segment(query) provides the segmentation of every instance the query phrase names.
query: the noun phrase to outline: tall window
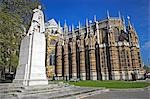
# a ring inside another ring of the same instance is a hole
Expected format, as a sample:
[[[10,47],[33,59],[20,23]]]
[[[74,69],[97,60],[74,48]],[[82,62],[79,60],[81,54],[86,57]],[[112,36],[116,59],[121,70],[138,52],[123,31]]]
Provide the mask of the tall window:
[[[72,58],[71,47],[69,43],[68,45],[68,54],[69,66],[69,81],[72,77]]]
[[[97,80],[102,80],[102,77],[100,63],[100,59],[99,46],[97,42],[96,41],[95,48],[97,49],[95,49],[96,63],[97,76]]]
[[[55,65],[55,56],[56,55],[52,54],[50,56],[50,65],[53,65],[51,66]]]
[[[76,43],[76,57],[77,69],[77,78],[80,78],[80,51],[78,45]]]
[[[89,46],[87,44],[85,47],[85,60],[86,72],[86,80],[90,80],[90,63],[89,50]]]
[[[50,65],[53,66],[55,65],[55,54],[53,50],[52,53],[50,55]]]
[[[114,29],[115,41],[118,41],[119,35],[119,30],[116,26]]]

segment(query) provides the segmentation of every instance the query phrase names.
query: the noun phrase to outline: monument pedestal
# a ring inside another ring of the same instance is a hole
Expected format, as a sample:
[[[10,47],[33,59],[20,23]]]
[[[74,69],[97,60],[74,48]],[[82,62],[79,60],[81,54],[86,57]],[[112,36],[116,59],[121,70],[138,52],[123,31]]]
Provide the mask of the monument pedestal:
[[[48,83],[47,77],[46,77],[45,60],[46,44],[45,39],[45,35],[43,33],[39,33],[35,32],[31,35],[27,36],[26,35],[22,41],[20,51],[19,61],[19,65],[17,70],[15,78],[14,83],[16,83],[27,86],[38,85],[47,85]]]

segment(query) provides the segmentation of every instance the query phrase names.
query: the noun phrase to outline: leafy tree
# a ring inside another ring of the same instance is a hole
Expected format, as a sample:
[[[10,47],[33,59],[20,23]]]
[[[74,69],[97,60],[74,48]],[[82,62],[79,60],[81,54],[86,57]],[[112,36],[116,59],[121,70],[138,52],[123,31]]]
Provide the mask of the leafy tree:
[[[37,7],[40,3],[40,1],[38,0],[0,0],[0,73],[2,72],[4,76],[6,70],[9,72],[14,71],[14,73],[18,64],[19,51],[21,40],[24,34],[25,30],[24,28],[28,29],[30,25],[31,18],[33,13],[33,9]]]
[[[2,3],[3,7],[2,11],[12,13],[10,14],[14,14],[17,15],[15,14],[19,15],[20,19],[22,19],[23,23],[23,25],[26,26],[24,27],[28,29],[30,24],[31,19],[33,11],[33,9],[37,8],[37,6],[41,4],[40,1],[41,0],[2,0]]]

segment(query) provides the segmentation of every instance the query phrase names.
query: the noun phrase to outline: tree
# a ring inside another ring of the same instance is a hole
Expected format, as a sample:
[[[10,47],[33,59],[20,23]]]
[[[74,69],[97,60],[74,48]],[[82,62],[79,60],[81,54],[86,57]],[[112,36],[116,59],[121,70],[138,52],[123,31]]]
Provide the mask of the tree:
[[[1,54],[0,61],[0,66],[3,67],[5,66],[5,68],[9,66],[10,62],[10,58],[11,54],[15,54],[16,52],[17,50],[18,52],[18,48],[21,38],[22,30],[19,25],[21,22],[17,16],[13,16],[8,13],[2,12],[0,12],[0,17],[1,15],[0,20],[0,56]]]
[[[34,9],[38,7],[38,5],[42,4],[40,2],[40,0],[2,0],[2,3],[3,7],[2,11],[11,13],[12,14],[17,15],[15,14],[19,15],[20,19],[22,19],[23,23],[23,24],[27,30],[29,27],[30,23],[33,12],[33,8]]]
[[[24,28],[28,29],[29,28],[32,15],[32,10],[37,7],[40,3],[40,1],[38,0],[0,0],[0,73],[2,72],[4,76],[6,70],[9,72],[13,71],[14,73],[18,64],[19,51],[21,40],[24,34]]]

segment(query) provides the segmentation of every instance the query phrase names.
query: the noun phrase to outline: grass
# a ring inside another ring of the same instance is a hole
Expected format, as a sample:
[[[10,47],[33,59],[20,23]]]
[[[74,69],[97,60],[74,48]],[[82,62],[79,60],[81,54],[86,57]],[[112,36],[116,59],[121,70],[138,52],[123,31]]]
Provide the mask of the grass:
[[[90,81],[86,81],[72,82],[68,82],[69,84],[77,86],[90,87],[98,87],[113,88],[119,89],[134,88],[143,88],[149,86],[150,86],[150,83],[146,82],[139,82],[125,81],[92,81],[88,80]]]

